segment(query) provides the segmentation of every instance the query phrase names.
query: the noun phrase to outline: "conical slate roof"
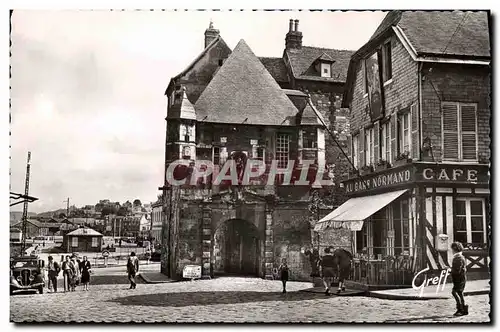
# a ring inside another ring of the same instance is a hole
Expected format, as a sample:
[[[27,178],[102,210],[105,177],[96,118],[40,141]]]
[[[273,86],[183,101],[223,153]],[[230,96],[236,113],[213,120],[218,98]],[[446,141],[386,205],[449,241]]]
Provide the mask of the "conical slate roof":
[[[298,111],[267,70],[251,50],[244,40],[240,40],[234,50],[214,77],[195,104],[196,115],[198,121],[221,123],[265,125],[294,125],[296,115]]]

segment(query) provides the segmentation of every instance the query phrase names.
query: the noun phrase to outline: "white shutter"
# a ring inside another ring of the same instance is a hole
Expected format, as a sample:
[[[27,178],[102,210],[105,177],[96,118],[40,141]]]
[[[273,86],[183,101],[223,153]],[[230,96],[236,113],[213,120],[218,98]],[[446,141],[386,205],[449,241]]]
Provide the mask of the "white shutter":
[[[419,134],[419,130],[418,123],[419,125],[418,109],[416,104],[412,104],[411,107],[411,137],[410,142],[411,148],[411,158],[414,160],[419,160],[420,156]]]
[[[443,154],[443,159],[458,159],[459,157],[458,117],[458,103],[442,103],[442,114],[443,136],[443,144],[442,148]]]
[[[461,116],[460,121],[461,125],[462,155],[462,159],[467,160],[477,160],[477,129],[476,108],[476,104],[466,104],[464,105],[460,105],[460,114]]]

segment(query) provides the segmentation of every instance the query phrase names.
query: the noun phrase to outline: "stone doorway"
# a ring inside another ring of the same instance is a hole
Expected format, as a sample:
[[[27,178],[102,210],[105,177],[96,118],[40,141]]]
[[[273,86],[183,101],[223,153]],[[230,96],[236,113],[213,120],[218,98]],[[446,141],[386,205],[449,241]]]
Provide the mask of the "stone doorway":
[[[258,230],[252,223],[242,219],[232,219],[221,224],[214,233],[214,244],[213,253],[214,257],[213,268],[214,275],[259,276],[259,268],[261,263],[260,252],[260,238]]]

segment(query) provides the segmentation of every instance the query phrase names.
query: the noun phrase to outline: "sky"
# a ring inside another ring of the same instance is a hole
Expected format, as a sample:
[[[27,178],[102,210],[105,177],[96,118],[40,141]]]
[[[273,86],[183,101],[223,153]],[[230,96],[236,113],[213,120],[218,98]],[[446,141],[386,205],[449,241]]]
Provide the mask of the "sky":
[[[204,44],[204,33],[211,19],[230,48],[234,48],[240,39],[244,39],[256,55],[281,57],[289,19],[300,19],[299,29],[303,34],[303,45],[331,48],[357,50],[368,40],[384,17],[384,12],[274,12],[226,11],[221,12],[201,11],[72,11],[14,11],[12,18],[11,49],[11,176],[10,191],[24,192],[27,152],[31,151],[30,195],[38,197],[38,201],[29,205],[29,212],[40,212],[63,208],[68,197],[71,205],[81,206],[96,203],[103,198],[121,202],[138,198],[143,202],[155,201],[163,181],[166,102],[164,92],[170,79],[182,71],[202,51]],[[22,205],[18,205],[14,210],[22,210]]]

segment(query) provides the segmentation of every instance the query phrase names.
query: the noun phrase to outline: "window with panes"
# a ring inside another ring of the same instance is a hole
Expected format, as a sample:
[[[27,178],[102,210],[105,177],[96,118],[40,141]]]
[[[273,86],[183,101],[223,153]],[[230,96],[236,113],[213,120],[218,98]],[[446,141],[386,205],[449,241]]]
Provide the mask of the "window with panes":
[[[471,198],[458,198],[455,202],[455,213],[456,217],[454,222],[453,229],[454,241],[462,243],[472,243],[478,245],[484,244],[486,240],[485,218],[484,201],[483,199]]]
[[[278,165],[279,168],[286,168],[288,164],[290,148],[290,135],[288,134],[277,134],[276,139],[276,158]]]
[[[365,164],[366,166],[373,165],[374,161],[374,132],[373,128],[371,128],[365,130],[365,146],[364,144],[365,151],[364,149],[365,157]]]
[[[352,144],[353,144],[352,148],[353,154],[352,153],[353,163],[355,168],[358,168],[359,162],[359,150],[358,152],[359,146],[359,135],[355,135],[354,137],[353,135]]]
[[[390,123],[389,121],[381,125],[380,142],[380,147],[381,159],[382,159],[388,162],[391,162],[391,151],[390,144],[391,136],[390,138],[391,132],[391,128]]]
[[[398,154],[408,153],[408,155],[411,151],[411,131],[410,124],[411,126],[410,117],[410,112],[406,112],[398,115]]]
[[[441,104],[442,110],[442,141],[443,159],[455,161],[477,161],[477,104],[450,102],[445,102]]]

